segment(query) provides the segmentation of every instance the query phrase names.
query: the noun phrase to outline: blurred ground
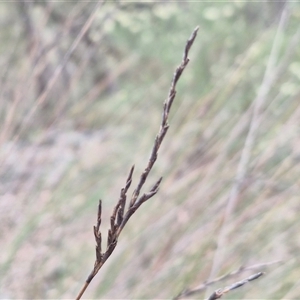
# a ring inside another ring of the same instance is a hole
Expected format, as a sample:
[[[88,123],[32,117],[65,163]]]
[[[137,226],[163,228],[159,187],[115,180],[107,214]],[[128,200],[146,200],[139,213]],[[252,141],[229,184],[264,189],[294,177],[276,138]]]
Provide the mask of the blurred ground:
[[[194,28],[199,25],[199,32],[190,54],[191,60],[178,85],[178,92],[171,114],[169,131],[159,152],[159,158],[146,186],[145,192],[160,176],[164,177],[159,193],[142,207],[129,222],[121,237],[116,250],[94,280],[83,299],[170,299],[185,288],[198,286],[205,281],[233,271],[241,267],[282,260],[282,264],[275,264],[256,271],[267,271],[265,276],[223,297],[227,299],[298,299],[300,289],[298,275],[300,240],[298,236],[300,148],[299,132],[300,106],[300,26],[300,4],[295,2],[177,2],[163,1],[154,3],[132,2],[39,2],[17,1],[13,3],[1,3],[0,58],[1,74],[0,197],[0,299],[74,299],[91,269],[95,259],[92,227],[96,221],[98,198],[103,200],[103,233],[108,229],[109,217],[127,177],[130,167],[135,164],[133,188],[147,162],[154,139],[159,127],[163,102],[167,94],[175,67],[180,63],[185,43]],[[250,271],[211,286],[206,291],[192,297],[203,299],[214,290],[255,273]]]

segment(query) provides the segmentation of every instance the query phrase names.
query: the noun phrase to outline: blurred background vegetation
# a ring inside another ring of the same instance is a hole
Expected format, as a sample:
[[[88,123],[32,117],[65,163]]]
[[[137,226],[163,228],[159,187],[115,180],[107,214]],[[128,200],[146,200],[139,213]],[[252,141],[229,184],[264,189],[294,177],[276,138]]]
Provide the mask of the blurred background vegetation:
[[[103,199],[103,233],[108,226],[110,213],[117,200],[131,165],[135,163],[134,186],[147,161],[155,135],[159,127],[163,102],[167,94],[174,70],[181,60],[186,40],[196,26],[201,26],[190,55],[191,60],[179,83],[177,96],[171,113],[170,128],[148,183],[148,187],[160,177],[164,177],[159,193],[136,213],[125,228],[115,252],[94,280],[84,296],[89,299],[164,299],[173,297],[184,288],[197,286],[203,282],[245,266],[282,259],[282,264],[269,266],[266,276],[230,294],[227,298],[246,299],[299,299],[299,270],[300,152],[299,128],[300,110],[300,4],[296,2],[203,1],[109,2],[104,4],[86,1],[23,1],[1,3],[0,58],[1,73],[0,88],[1,107],[0,154],[1,167],[0,232],[1,243],[0,264],[0,299],[70,299],[75,297],[92,268],[95,259],[92,227],[95,223],[98,198]],[[210,287],[206,293],[249,275],[245,273]],[[205,298],[203,293],[195,298]]]

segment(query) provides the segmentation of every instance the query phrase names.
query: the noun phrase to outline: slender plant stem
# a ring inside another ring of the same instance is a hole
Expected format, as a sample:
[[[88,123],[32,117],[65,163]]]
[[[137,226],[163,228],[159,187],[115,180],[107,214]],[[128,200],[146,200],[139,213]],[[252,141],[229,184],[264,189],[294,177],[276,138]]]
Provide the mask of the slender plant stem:
[[[89,285],[89,282],[85,282],[83,286],[75,300],[80,300],[85,291]]]

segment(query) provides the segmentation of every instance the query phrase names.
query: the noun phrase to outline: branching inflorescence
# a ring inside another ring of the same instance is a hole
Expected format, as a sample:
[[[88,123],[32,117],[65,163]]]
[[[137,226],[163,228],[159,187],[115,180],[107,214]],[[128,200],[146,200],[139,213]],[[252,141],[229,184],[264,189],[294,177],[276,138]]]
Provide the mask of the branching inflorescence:
[[[148,192],[142,193],[142,189],[146,181],[151,170],[157,159],[159,148],[168,130],[169,126],[168,121],[170,110],[176,95],[176,85],[189,61],[188,55],[191,47],[197,35],[198,27],[196,27],[186,44],[181,64],[175,70],[167,98],[164,103],[163,108],[162,120],[146,167],[141,176],[128,204],[127,203],[127,194],[132,182],[132,177],[134,170],[134,165],[130,171],[125,185],[121,190],[119,199],[113,210],[110,220],[110,228],[108,231],[106,250],[102,252],[102,236],[100,228],[101,224],[102,204],[101,200],[99,201],[96,227],[94,225],[94,235],[96,243],[96,258],[92,272],[90,273],[76,299],[79,300],[82,296],[92,280],[110,256],[117,245],[119,236],[130,218],[141,205],[155,195],[158,191],[162,178],[159,179]],[[245,268],[242,267],[235,271],[204,283],[194,289],[186,289],[172,299],[176,300],[191,296],[204,290],[207,286],[240,273],[240,272],[254,269],[273,263],[257,265]],[[247,283],[260,277],[265,273],[259,272],[241,281],[236,282],[229,286],[217,290],[212,293],[207,300],[217,300],[230,291],[240,287]]]
[[[84,285],[75,300],[80,300],[82,296],[90,283],[114,250],[118,242],[118,238],[120,234],[130,218],[141,205],[155,195],[158,191],[162,178],[157,181],[149,191],[140,195],[141,191],[156,160],[158,155],[158,151],[163,140],[169,128],[168,119],[171,107],[176,95],[176,85],[189,61],[188,55],[191,47],[197,35],[198,27],[196,27],[186,44],[181,64],[176,69],[171,84],[168,96],[164,103],[163,110],[162,119],[159,131],[155,139],[149,160],[145,169],[141,175],[138,183],[126,208],[127,197],[127,193],[132,181],[134,166],[131,168],[124,188],[121,189],[120,198],[116,206],[114,207],[113,212],[110,218],[110,229],[108,230],[108,234],[106,250],[102,253],[102,236],[100,231],[102,206],[101,200],[99,201],[97,223],[94,227],[94,234],[96,242],[96,258],[93,270],[88,277]]]

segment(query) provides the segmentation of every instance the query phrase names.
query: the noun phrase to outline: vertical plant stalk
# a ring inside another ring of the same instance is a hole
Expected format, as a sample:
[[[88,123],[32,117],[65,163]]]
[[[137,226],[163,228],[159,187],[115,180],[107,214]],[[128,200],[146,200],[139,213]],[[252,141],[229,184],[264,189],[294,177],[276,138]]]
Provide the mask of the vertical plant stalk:
[[[159,149],[169,127],[168,120],[170,110],[176,95],[176,87],[177,83],[189,61],[188,55],[191,47],[197,35],[198,27],[196,27],[186,44],[181,64],[175,70],[167,98],[164,103],[163,108],[162,121],[151,152],[150,157],[145,169],[141,175],[138,183],[126,208],[127,197],[127,193],[132,181],[134,166],[130,170],[125,186],[121,189],[120,196],[117,204],[114,208],[110,220],[110,228],[108,232],[106,251],[102,252],[102,235],[100,229],[101,223],[102,203],[100,199],[98,209],[97,223],[94,227],[94,233],[96,244],[96,258],[92,272],[90,274],[86,280],[76,299],[76,300],[80,300],[90,283],[112,253],[117,245],[118,239],[120,234],[130,218],[141,205],[155,195],[158,191],[162,178],[158,179],[157,181],[149,191],[141,194],[142,189],[154,164],[157,159]]]
[[[209,278],[209,281],[216,276],[223,262],[226,245],[228,242],[228,236],[230,228],[229,222],[232,218],[232,215],[238,201],[238,197],[244,180],[247,174],[249,164],[251,157],[251,153],[255,144],[255,141],[261,120],[261,112],[269,92],[277,77],[276,66],[282,42],[282,38],[281,34],[285,27],[289,14],[285,9],[282,14],[272,46],[263,80],[256,97],[253,102],[253,110],[245,142],[238,165],[234,183],[230,191],[224,214],[224,218],[222,224],[217,240],[217,246],[213,260],[212,266]]]

